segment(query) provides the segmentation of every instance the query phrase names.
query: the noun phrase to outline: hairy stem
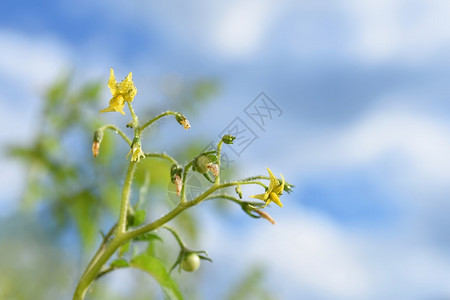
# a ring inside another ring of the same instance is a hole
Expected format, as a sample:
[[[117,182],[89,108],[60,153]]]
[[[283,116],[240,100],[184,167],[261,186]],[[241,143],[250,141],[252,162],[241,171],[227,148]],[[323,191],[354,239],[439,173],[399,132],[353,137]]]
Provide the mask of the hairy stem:
[[[180,248],[184,249],[185,247],[185,246],[178,234],[174,229],[166,225],[164,225],[163,228],[167,230],[172,233],[172,234],[175,238],[177,241],[180,247]]]
[[[136,128],[137,127],[139,126],[138,118],[132,106],[131,102],[128,102],[127,100],[128,108],[129,106],[130,113],[132,117],[133,122]]]
[[[193,200],[188,202],[182,202],[167,214],[156,220],[151,223],[131,231],[125,231],[126,219],[126,213],[128,206],[131,183],[134,171],[136,166],[136,162],[131,162],[127,174],[122,195],[122,199],[121,212],[116,234],[112,240],[102,244],[97,252],[89,264],[85,272],[83,273],[74,293],[73,300],[83,300],[90,285],[101,273],[101,269],[104,265],[121,245],[141,235],[159,228],[170,221],[185,210],[198,204],[205,200],[217,190],[228,187],[245,184],[261,184],[260,182],[254,181],[240,182],[242,181],[230,182],[211,186],[207,191]],[[192,163],[189,163],[185,168],[185,173],[187,168]]]
[[[140,130],[138,131],[142,132],[149,126],[153,123],[161,118],[169,115],[173,115],[175,116],[179,114],[179,113],[172,111],[167,111],[162,113],[148,121],[138,129]]]
[[[122,197],[121,202],[119,219],[117,229],[117,234],[120,234],[125,233],[126,229],[127,214],[129,205],[129,199],[132,181],[133,179],[134,172],[136,168],[137,162],[135,161],[131,161],[127,172],[122,193]]]
[[[169,155],[165,153],[146,153],[144,154],[146,158],[151,157],[155,157],[165,159],[172,163],[173,164],[177,164],[177,161]]]
[[[181,194],[180,203],[185,203],[186,201],[186,197],[185,188],[187,177],[188,172],[191,167],[193,163],[192,161],[185,165],[183,172],[182,179],[182,185]]]
[[[128,144],[130,147],[132,142],[120,129],[113,125],[106,125],[99,128],[99,129],[103,131],[104,129],[108,129],[113,131],[120,135]]]

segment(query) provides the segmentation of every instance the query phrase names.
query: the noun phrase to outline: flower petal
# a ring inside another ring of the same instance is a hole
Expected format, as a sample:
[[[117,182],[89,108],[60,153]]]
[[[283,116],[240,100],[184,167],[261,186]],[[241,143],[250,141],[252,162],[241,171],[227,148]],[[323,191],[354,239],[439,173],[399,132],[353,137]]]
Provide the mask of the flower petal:
[[[125,101],[130,102],[132,102],[134,98],[137,93],[137,90],[132,80],[132,74],[131,71],[128,75],[121,83],[117,84],[117,88],[119,93],[123,95]]]
[[[263,194],[253,195],[249,197],[252,198],[258,199],[264,201],[266,201],[267,200],[269,195],[265,193]]]
[[[272,193],[274,192],[270,193],[269,197],[271,201],[277,204],[278,206],[283,207],[283,205],[280,200],[278,196],[274,193]]]
[[[112,98],[111,99],[109,103],[109,107],[106,108],[100,111],[100,113],[111,112],[119,112],[124,115],[125,115],[124,111],[123,111],[125,103],[124,102],[124,98],[119,93],[119,95]]]
[[[279,185],[279,183],[278,179],[277,179],[269,168],[266,168],[269,174],[270,178],[269,190],[271,190],[275,187]]]
[[[110,72],[110,77],[108,81],[108,86],[110,89],[112,95],[115,96],[117,92],[117,84],[114,73],[113,69],[111,67]]]
[[[280,184],[273,189],[272,192],[276,193],[278,196],[281,195],[282,195],[284,188],[285,182],[284,178],[282,174],[280,174],[282,179],[282,180],[281,184]]]

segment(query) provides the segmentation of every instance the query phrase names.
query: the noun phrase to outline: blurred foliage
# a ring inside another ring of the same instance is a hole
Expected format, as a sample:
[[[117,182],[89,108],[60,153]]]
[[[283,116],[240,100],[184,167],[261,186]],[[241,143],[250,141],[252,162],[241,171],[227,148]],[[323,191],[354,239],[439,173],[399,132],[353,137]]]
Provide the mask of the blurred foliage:
[[[76,251],[82,251],[80,257],[85,259],[102,238],[100,233],[108,230],[117,218],[123,179],[127,162],[125,155],[129,147],[110,131],[106,133],[101,146],[101,155],[95,159],[91,155],[92,133],[101,125],[98,111],[107,101],[103,95],[106,84],[105,80],[87,83],[76,87],[72,86],[72,74],[64,75],[48,89],[42,107],[42,114],[35,128],[35,139],[9,147],[9,155],[26,165],[27,177],[21,209],[29,214],[45,219],[45,224],[34,225],[44,227],[47,233],[45,240],[31,239],[33,247],[25,247],[37,261],[22,269],[19,263],[2,259],[0,279],[0,299],[52,299],[56,293],[46,292],[49,288],[71,287],[78,278],[60,276],[75,266],[63,262],[64,253],[56,251],[67,234],[73,234],[75,227],[79,242]],[[146,159],[136,171],[134,187],[136,191],[140,186],[140,202],[150,201],[152,206],[157,202],[169,206],[173,205],[166,195],[169,184],[170,163],[157,159]],[[167,99],[178,99],[174,106],[181,111],[188,111],[191,120],[200,105],[205,105],[219,90],[218,83],[213,80],[183,81],[179,81],[176,89],[165,89]],[[168,252],[157,236],[148,235],[146,247],[149,255],[157,254],[162,262],[151,266],[143,262],[139,265],[146,271],[154,274],[161,284],[170,290],[173,284],[164,272],[163,264],[167,266],[177,250]],[[194,243],[199,233],[199,225],[191,212],[185,212],[172,222],[188,240]],[[193,140],[171,155],[182,161],[192,158],[205,148],[205,140]],[[245,299],[236,295],[247,295],[254,290],[259,278],[259,272],[246,274],[230,299]],[[148,213],[146,204],[139,203],[142,210],[134,216],[134,225],[156,217],[152,211]],[[5,235],[0,240],[0,256],[7,252],[14,253],[15,249],[21,247],[8,242],[9,236]],[[110,292],[95,288],[90,294],[97,299],[120,299]],[[148,290],[136,287],[132,299],[149,299]],[[119,257],[131,250],[128,243],[121,248]],[[144,115],[154,115],[160,111],[160,107],[154,107]],[[29,239],[29,234],[21,235],[11,230],[10,234],[23,239]],[[122,267],[120,258],[113,263],[113,267]],[[23,282],[34,283],[21,290]],[[123,128],[125,134],[131,134],[131,130]],[[197,291],[191,289],[190,294],[198,295]],[[44,258],[38,257],[42,253],[46,254]],[[135,259],[133,264],[139,264]]]
[[[233,289],[231,289],[230,293],[227,297],[228,300],[253,300],[251,299],[260,300],[272,300],[276,298],[267,291],[262,284],[264,275],[264,270],[260,267],[256,266],[249,269],[239,280],[235,282]]]

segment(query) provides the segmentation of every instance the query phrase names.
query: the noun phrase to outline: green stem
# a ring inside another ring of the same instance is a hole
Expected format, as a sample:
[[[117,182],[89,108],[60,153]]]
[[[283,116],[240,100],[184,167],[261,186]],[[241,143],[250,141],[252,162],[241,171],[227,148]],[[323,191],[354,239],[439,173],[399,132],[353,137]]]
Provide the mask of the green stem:
[[[136,168],[137,162],[135,161],[131,161],[127,172],[122,193],[122,197],[121,202],[119,219],[117,229],[117,234],[121,234],[125,232],[126,228],[127,214],[129,206],[129,199],[132,181],[133,179],[134,172]]]
[[[193,161],[192,161],[185,165],[182,177],[182,185],[181,194],[180,203],[185,203],[186,201],[185,189],[187,177],[188,171],[191,167],[193,163]]]
[[[110,242],[101,245],[99,249],[89,264],[88,267],[81,277],[74,294],[73,300],[82,300],[91,284],[97,277],[103,266],[116,251],[119,247],[130,240],[135,238],[145,233],[150,232],[162,226],[174,218],[179,214],[185,210],[200,203],[217,190],[228,187],[245,184],[261,184],[257,181],[251,182],[231,182],[212,186],[200,196],[189,202],[181,203],[168,213],[162,217],[156,220],[151,223],[131,231],[126,232],[120,230],[120,228],[124,229],[126,218],[126,213],[129,199],[128,198],[132,179],[136,164],[135,162],[131,162],[127,174],[124,186],[124,191],[122,195],[121,216],[119,223],[117,232],[115,236]],[[184,168],[190,167],[192,161]]]
[[[238,204],[241,205],[245,203],[245,204],[249,204],[255,206],[260,206],[264,204],[265,203],[253,201],[243,201],[237,198],[227,194],[214,194],[204,199],[205,201],[207,200],[220,199],[224,199],[229,200]]]
[[[176,231],[172,228],[166,225],[164,225],[163,228],[167,230],[172,233],[172,234],[175,238],[177,241],[181,249],[182,249],[186,248],[184,244]]]
[[[86,269],[79,282],[74,293],[73,300],[80,300],[84,299],[86,293],[89,287],[92,282],[98,275],[102,267],[115,252],[118,248],[121,245],[126,242],[125,236],[119,234],[105,247],[101,247],[97,253],[91,261],[90,265],[91,267]]]
[[[127,102],[134,125],[135,128],[138,128],[139,125],[138,118],[132,106],[131,102],[128,102],[127,100]]]
[[[139,129],[140,132],[142,132],[149,126],[156,121],[165,116],[172,115],[176,116],[179,113],[172,111],[167,111],[163,113],[162,113],[159,115],[148,121],[142,126]]]
[[[243,184],[261,184],[255,181],[256,182],[231,182],[218,185],[213,185],[206,191],[195,199],[188,202],[182,202],[166,215],[149,224],[143,226],[134,230],[126,232],[125,235],[131,239],[136,237],[140,235],[154,230],[160,227],[172,219],[180,213],[186,209],[196,205],[200,203],[217,190],[228,187]]]
[[[88,265],[78,284],[73,297],[74,300],[79,300],[84,299],[84,297],[88,288],[92,282],[98,275],[102,267],[114,253],[118,247],[127,241],[125,234],[126,228],[126,221],[129,204],[129,200],[131,185],[137,162],[131,161],[126,176],[122,194],[122,198],[120,210],[120,214],[115,237],[109,242],[105,239],[96,253]],[[111,234],[115,230],[110,230]]]
[[[170,162],[173,164],[177,164],[177,161],[169,155],[165,153],[146,153],[144,154],[146,158],[151,157],[156,157],[168,160]]]
[[[123,133],[120,129],[113,125],[106,125],[101,127],[98,129],[104,131],[102,130],[108,129],[113,131],[117,133],[131,146],[132,141]]]

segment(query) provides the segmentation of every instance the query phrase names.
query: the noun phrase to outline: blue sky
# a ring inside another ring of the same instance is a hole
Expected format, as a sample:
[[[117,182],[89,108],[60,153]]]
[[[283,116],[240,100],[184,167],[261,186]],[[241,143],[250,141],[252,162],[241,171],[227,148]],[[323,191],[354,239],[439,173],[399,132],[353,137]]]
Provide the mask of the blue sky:
[[[244,264],[251,258],[264,260],[269,267],[269,284],[280,293],[280,299],[296,299],[299,295],[309,299],[425,299],[450,297],[450,223],[447,217],[450,212],[450,105],[448,80],[450,73],[450,3],[446,1],[408,1],[402,0],[356,1],[180,1],[7,1],[0,12],[0,123],[3,127],[19,119],[23,121],[14,132],[1,130],[0,143],[5,144],[32,135],[43,91],[66,68],[76,68],[75,78],[81,82],[94,78],[107,78],[111,66],[121,78],[131,71],[142,98],[136,98],[136,105],[149,106],[152,99],[164,106],[152,82],[167,74],[177,74],[186,78],[218,78],[223,86],[217,100],[198,120],[191,120],[193,135],[215,137],[237,116],[246,122],[259,137],[237,160],[242,166],[243,174],[261,173],[267,165],[297,186],[294,194],[286,197],[284,209],[276,207],[269,210],[278,222],[276,227],[252,222],[238,229],[230,227],[229,222],[205,218],[209,225],[203,243],[210,253],[215,253],[217,269],[206,270],[212,277],[229,258]],[[2,158],[0,207],[4,216],[14,211],[23,181],[23,173],[17,165]],[[243,110],[263,90],[283,111],[282,116],[272,119],[264,132],[248,118]],[[222,236],[230,247],[225,251],[220,245],[217,236]]]

